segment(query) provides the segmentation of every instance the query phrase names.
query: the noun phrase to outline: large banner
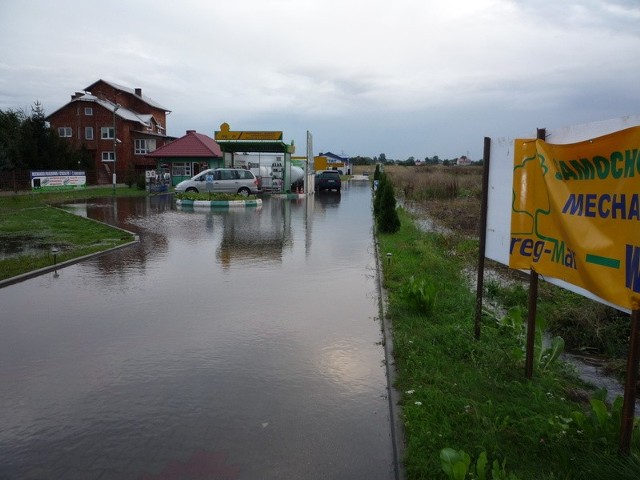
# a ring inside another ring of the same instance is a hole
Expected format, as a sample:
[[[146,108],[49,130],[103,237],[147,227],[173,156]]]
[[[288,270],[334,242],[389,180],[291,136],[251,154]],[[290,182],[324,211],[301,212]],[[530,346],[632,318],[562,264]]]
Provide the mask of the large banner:
[[[86,188],[86,173],[83,171],[71,171],[67,170],[61,171],[58,170],[54,171],[31,171],[31,184],[33,190],[68,190],[82,188]]]
[[[518,139],[514,143],[513,186],[509,264],[511,268],[533,270],[540,274],[557,278],[585,289],[613,304],[630,309],[640,309],[640,127],[634,127],[590,140],[571,144],[554,145],[536,139]]]

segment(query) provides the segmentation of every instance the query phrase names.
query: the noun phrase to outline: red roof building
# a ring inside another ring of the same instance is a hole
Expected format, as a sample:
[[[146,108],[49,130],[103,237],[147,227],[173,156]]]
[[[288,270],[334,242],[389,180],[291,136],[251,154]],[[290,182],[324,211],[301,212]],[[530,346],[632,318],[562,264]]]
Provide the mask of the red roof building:
[[[206,169],[223,167],[223,155],[219,145],[214,139],[203,134],[198,133],[194,130],[187,130],[186,135],[162,146],[146,156],[158,163],[158,168],[171,174],[172,184],[175,185],[184,179],[188,179]]]
[[[87,172],[89,183],[108,184],[112,183],[114,171],[118,182],[123,182],[129,173],[144,174],[145,170],[155,168],[155,162],[146,155],[174,138],[166,136],[166,117],[169,110],[143,94],[140,88],[132,89],[103,80],[98,80],[84,89],[71,95],[71,101],[49,115],[47,120],[60,137],[68,139],[74,149],[84,149],[92,158],[95,169]]]

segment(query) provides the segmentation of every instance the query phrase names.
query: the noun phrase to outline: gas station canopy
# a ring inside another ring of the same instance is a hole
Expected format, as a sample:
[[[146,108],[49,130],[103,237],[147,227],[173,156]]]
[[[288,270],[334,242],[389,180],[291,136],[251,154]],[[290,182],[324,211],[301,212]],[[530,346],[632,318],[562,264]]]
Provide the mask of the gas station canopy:
[[[293,143],[289,144],[284,143],[282,139],[283,135],[282,131],[230,131],[230,127],[226,122],[220,125],[220,131],[215,131],[215,140],[221,148],[222,152],[233,153],[244,152],[267,153],[276,153],[291,154],[295,152],[295,147]]]

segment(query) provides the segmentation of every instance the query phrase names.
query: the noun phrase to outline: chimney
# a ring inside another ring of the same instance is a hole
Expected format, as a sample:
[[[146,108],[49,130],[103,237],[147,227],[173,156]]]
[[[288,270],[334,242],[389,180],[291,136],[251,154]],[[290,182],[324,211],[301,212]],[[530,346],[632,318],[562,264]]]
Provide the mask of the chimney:
[[[142,89],[140,88],[135,88],[135,95],[139,96],[140,98],[142,95]]]
[[[74,100],[83,96],[85,94],[82,92],[75,92],[75,93],[71,95],[71,99]]]
[[[196,130],[187,130],[186,133],[187,135],[192,133],[196,133]]]

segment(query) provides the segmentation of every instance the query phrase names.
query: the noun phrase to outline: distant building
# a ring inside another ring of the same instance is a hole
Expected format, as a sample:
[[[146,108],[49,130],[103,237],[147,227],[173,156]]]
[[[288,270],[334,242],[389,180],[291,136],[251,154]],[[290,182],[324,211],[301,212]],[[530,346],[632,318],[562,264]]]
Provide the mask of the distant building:
[[[92,158],[95,170],[87,172],[89,183],[110,184],[115,169],[118,182],[124,182],[127,173],[133,169],[137,173],[142,173],[146,170],[155,168],[155,161],[146,155],[174,138],[166,136],[166,117],[169,110],[143,94],[141,88],[132,89],[103,80],[99,80],[84,89],[71,95],[71,101],[47,116],[47,120],[60,137],[68,139],[74,149],[85,149]]]
[[[330,152],[323,153],[321,152],[318,156],[314,157],[314,167],[316,171],[331,170],[341,170],[342,174],[349,175],[351,174],[351,163],[349,158],[339,156]]]
[[[206,169],[224,167],[224,162],[220,146],[214,139],[203,134],[198,133],[194,130],[187,130],[186,135],[162,146],[146,156],[154,161],[154,166],[157,162],[158,169],[171,174],[171,181],[174,186],[182,180],[188,179]]]
[[[457,159],[457,165],[471,165],[473,164],[472,160],[467,157],[463,155]]]

